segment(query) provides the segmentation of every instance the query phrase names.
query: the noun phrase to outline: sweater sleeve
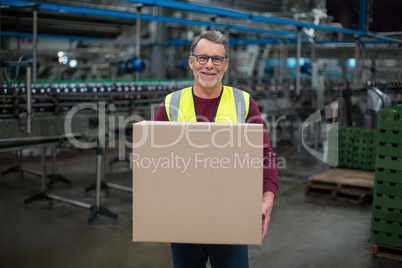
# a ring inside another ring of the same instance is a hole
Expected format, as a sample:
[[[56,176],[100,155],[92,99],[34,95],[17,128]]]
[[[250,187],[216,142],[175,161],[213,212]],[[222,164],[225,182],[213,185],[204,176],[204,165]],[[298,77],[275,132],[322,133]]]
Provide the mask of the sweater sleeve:
[[[273,151],[269,140],[264,122],[262,119],[261,114],[256,103],[253,99],[250,99],[250,105],[249,114],[247,122],[252,123],[263,124],[264,130],[263,140],[264,146],[264,158],[263,181],[263,192],[270,191],[276,195],[277,190],[279,189],[277,164],[276,157]]]

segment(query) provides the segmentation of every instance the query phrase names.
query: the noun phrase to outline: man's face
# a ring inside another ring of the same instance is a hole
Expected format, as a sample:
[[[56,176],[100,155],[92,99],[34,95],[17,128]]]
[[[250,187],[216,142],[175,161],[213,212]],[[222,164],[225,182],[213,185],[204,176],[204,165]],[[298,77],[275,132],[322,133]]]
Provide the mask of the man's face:
[[[194,76],[197,82],[203,87],[211,88],[215,86],[220,83],[222,79],[224,74],[228,67],[228,59],[224,59],[223,63],[218,66],[214,65],[211,58],[209,59],[207,63],[203,65],[199,64],[195,56],[189,56],[189,67],[193,70]],[[210,41],[206,39],[201,39],[198,43],[195,49],[193,54],[198,55],[203,54],[209,56],[219,56],[226,57],[224,46]]]

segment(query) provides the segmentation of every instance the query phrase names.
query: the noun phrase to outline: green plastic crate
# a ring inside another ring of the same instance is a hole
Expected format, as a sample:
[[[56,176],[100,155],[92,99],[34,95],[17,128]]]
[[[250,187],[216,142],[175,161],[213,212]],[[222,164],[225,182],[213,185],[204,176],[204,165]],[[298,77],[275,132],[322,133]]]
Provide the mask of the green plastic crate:
[[[391,182],[387,182],[379,180],[375,180],[374,189],[374,194],[379,193],[388,195],[392,195],[400,197],[402,197],[402,183]]]
[[[398,183],[402,183],[402,171],[398,170],[383,169],[383,168],[376,167],[375,174],[375,180],[378,180],[386,182]]]
[[[399,221],[396,221],[387,219],[383,219],[375,217],[373,217],[372,220],[372,226],[371,228],[378,231],[386,233],[390,233],[396,235],[400,235],[402,239],[402,229]]]
[[[402,170],[402,157],[387,156],[381,155],[377,155],[376,162],[376,167],[381,168],[395,170]]]
[[[389,234],[377,231],[378,230],[372,230],[371,235],[371,241],[374,243],[386,245],[396,247],[402,247],[402,237],[395,234]]]
[[[374,203],[372,213],[372,218],[376,218],[385,219],[402,222],[402,210],[400,209],[389,208],[384,206],[381,206]]]
[[[399,197],[379,193],[375,193],[373,196],[373,205],[385,206],[385,207],[389,208],[398,209],[402,208],[402,199]]]
[[[402,144],[394,143],[379,143],[377,147],[377,154],[387,156],[399,157],[402,158]]]
[[[384,109],[379,111],[378,121],[377,128],[381,130],[387,130],[402,131],[402,111],[398,109],[395,108],[396,106],[393,108],[395,109]]]

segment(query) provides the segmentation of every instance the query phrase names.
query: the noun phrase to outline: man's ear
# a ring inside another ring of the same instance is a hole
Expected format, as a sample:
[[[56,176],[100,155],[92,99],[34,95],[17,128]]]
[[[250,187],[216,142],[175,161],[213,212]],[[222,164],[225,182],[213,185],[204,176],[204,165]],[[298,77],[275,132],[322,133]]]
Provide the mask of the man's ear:
[[[193,58],[190,56],[189,55],[188,62],[189,66],[193,71]]]
[[[226,60],[226,65],[224,71],[225,73],[227,71],[229,64],[229,59]]]

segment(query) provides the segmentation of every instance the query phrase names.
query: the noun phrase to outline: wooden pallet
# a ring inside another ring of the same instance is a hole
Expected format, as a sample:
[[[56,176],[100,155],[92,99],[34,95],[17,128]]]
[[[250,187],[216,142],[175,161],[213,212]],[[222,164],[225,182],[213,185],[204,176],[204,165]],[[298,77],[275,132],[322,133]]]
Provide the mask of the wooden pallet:
[[[373,256],[384,258],[385,258],[398,261],[402,261],[402,248],[395,247],[378,244],[373,244],[372,247],[372,252]]]
[[[319,174],[309,177],[306,189],[306,194],[321,197],[327,198],[359,204],[363,204],[372,202],[374,186],[374,172],[363,171],[359,170],[346,169],[334,168]]]

